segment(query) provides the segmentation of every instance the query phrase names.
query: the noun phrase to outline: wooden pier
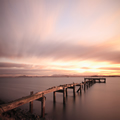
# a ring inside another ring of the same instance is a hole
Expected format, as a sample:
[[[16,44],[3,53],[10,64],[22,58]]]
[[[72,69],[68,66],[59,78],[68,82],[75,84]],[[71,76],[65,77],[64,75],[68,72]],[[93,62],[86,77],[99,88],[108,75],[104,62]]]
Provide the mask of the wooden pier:
[[[63,104],[67,103],[66,102],[66,96],[68,96],[68,92],[67,94],[68,89],[73,89],[73,97],[77,96],[76,95],[76,92],[75,87],[78,86],[79,86],[78,91],[77,89],[77,93],[79,92],[81,93],[84,85],[84,90],[85,92],[87,86],[87,89],[89,85],[89,87],[95,83],[106,83],[106,78],[84,78],[84,82],[80,83],[65,84],[63,85],[56,86],[49,88],[48,89],[44,91],[38,92],[34,94],[33,91],[29,93],[31,94],[29,95],[16,100],[9,103],[0,105],[0,114],[4,113],[5,112],[20,106],[25,104],[28,103],[29,103],[29,110],[32,114],[33,110],[33,101],[36,100],[41,101],[41,117],[44,117],[45,115],[45,101],[46,99],[45,94],[47,94],[53,92],[53,102],[56,103],[56,93],[59,92],[63,94]]]

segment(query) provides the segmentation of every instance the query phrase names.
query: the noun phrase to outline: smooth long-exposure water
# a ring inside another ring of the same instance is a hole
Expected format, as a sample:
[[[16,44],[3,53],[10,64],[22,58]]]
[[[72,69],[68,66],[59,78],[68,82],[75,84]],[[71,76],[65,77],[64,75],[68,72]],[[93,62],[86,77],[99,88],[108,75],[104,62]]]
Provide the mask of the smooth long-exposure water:
[[[56,104],[53,104],[53,95],[54,94],[50,93],[44,96],[46,96],[46,100],[45,113],[46,113],[45,117],[50,119],[51,120],[120,120],[120,77],[106,77],[106,83],[97,83],[88,88],[86,91],[82,90],[82,94],[77,94],[76,92],[76,97],[74,99],[72,89],[68,89],[68,95],[65,107],[63,104],[63,97],[62,93],[56,93]],[[77,83],[81,83],[84,79],[83,77],[46,77],[44,78],[0,78],[0,99],[1,99],[7,102],[17,99],[30,94],[30,90],[35,92],[33,93],[45,90],[53,86],[57,86],[61,84]],[[41,115],[41,103],[38,101],[34,101],[34,107],[33,109],[35,114]],[[24,104],[26,105],[21,106],[22,109],[29,109],[29,104]],[[78,87],[76,87],[76,91],[77,91]]]

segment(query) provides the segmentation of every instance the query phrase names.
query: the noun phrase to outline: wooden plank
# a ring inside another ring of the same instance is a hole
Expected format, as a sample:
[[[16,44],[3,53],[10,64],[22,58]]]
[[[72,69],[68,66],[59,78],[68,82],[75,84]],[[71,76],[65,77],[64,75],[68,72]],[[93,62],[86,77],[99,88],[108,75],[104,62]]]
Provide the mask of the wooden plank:
[[[40,98],[35,100],[38,101],[42,101],[43,99],[43,97]],[[44,95],[45,99],[46,101],[46,97]]]
[[[75,87],[68,87],[69,89],[73,89]]]
[[[65,91],[61,90],[56,91],[54,92],[62,92],[63,93]]]

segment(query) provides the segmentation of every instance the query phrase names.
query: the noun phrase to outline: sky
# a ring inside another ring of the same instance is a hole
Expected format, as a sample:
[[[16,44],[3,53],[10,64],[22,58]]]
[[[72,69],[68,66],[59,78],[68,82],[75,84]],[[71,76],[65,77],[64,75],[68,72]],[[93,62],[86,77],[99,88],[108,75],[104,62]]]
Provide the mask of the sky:
[[[25,75],[40,76],[63,75],[120,75],[120,0],[0,0],[0,76],[14,76]]]

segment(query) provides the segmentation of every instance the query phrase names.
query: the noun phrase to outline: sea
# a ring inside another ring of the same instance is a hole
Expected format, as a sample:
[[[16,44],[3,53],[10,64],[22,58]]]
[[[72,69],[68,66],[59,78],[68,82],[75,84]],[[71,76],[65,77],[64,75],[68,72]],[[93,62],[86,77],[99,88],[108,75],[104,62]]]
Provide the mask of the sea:
[[[56,93],[56,102],[54,105],[53,100],[53,93],[46,94],[45,111],[45,118],[48,120],[120,120],[120,77],[106,77],[106,83],[96,83],[89,87],[84,92],[84,88],[81,94],[76,92],[76,96],[74,98],[73,94],[73,90],[72,89],[68,89],[68,95],[66,99],[66,103],[67,104],[63,105],[63,93]],[[30,78],[24,77],[26,78],[0,78],[0,99],[6,102],[9,102],[20,98],[26,96],[30,95],[30,92],[33,91],[34,93],[46,90],[47,89],[54,86],[58,86],[64,84],[76,83],[80,83],[84,81],[84,77],[48,77]],[[33,104],[33,113],[37,115],[41,115],[41,102],[39,101],[34,101]],[[29,111],[29,103],[26,104],[21,106],[19,107],[24,110]],[[77,91],[79,87],[76,87],[76,91]]]

